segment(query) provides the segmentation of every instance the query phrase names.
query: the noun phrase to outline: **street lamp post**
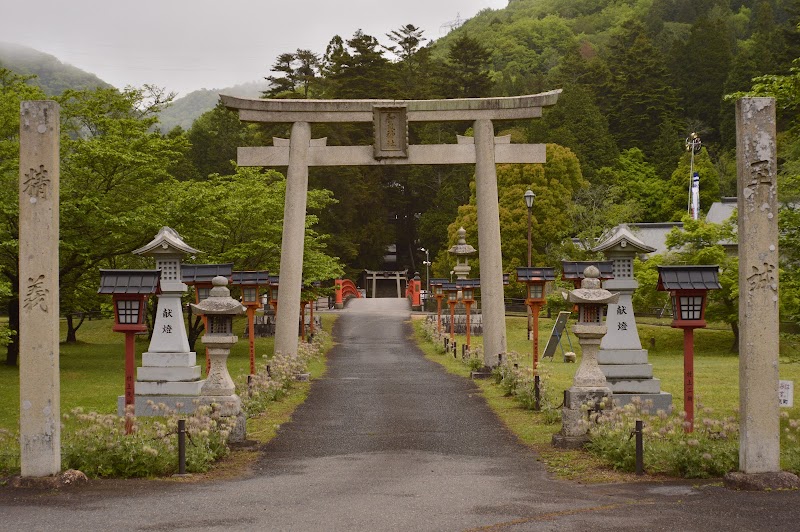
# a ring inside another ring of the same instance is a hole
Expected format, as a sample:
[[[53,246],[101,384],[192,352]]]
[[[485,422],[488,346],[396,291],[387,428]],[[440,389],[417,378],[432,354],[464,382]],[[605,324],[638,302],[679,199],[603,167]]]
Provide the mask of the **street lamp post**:
[[[431,263],[429,259],[429,250],[426,248],[419,248],[419,250],[425,253],[425,260],[423,264],[426,266],[426,293],[425,302],[430,296],[430,289],[431,291],[430,281],[429,270]]]
[[[532,210],[535,198],[535,194],[529,188],[524,194],[525,203],[527,207],[527,226],[528,230],[527,239],[527,266],[531,268],[532,258],[532,240],[531,236],[532,228]]]
[[[532,264],[532,210],[535,198],[535,193],[529,189],[524,194],[524,199],[527,209],[527,267],[530,268]],[[531,339],[531,332],[534,326],[532,322],[532,316],[529,308],[527,319],[528,338]]]

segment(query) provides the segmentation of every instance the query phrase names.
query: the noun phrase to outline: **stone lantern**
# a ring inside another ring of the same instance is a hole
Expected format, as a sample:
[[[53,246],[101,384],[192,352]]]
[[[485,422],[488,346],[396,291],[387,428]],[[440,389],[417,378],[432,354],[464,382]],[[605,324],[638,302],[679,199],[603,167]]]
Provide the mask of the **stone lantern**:
[[[622,224],[615,228],[612,234],[591,251],[604,253],[607,259],[613,263],[613,279],[603,280],[604,288],[621,294],[618,303],[609,305],[607,322],[608,332],[601,342],[598,357],[598,361],[614,394],[615,406],[623,406],[631,401],[633,397],[652,402],[652,409],[668,410],[672,403],[672,394],[660,391],[660,379],[654,378],[652,364],[648,364],[648,351],[642,348],[632,304],[632,295],[638,287],[633,268],[635,258],[654,252],[655,248],[649,246],[636,237],[626,225]]]
[[[572,388],[565,391],[562,412],[562,431],[553,436],[553,443],[556,447],[569,448],[579,448],[588,441],[588,418],[592,410],[596,411],[601,408],[603,399],[610,408],[612,393],[608,386],[605,376],[597,363],[597,353],[601,340],[606,333],[608,327],[603,323],[604,311],[608,304],[616,304],[620,296],[601,288],[600,271],[596,266],[590,266],[585,269],[580,288],[569,292],[569,302],[577,304],[579,316],[577,324],[573,328],[573,332],[578,338],[582,351],[581,363],[574,377]],[[589,408],[589,413],[585,408],[586,404]]]
[[[449,249],[449,253],[456,256],[456,265],[453,269],[457,279],[467,279],[471,270],[469,263],[469,256],[473,255],[477,252],[474,247],[466,243],[465,237],[466,235],[466,231],[463,227],[459,227],[457,234],[458,238],[457,243]]]
[[[234,316],[244,313],[246,309],[241,303],[230,297],[230,291],[227,287],[229,280],[221,275],[212,279],[213,286],[207,298],[199,303],[190,305],[196,312],[207,317],[208,327],[201,340],[208,350],[211,361],[210,371],[201,390],[201,403],[216,403],[221,415],[239,417],[237,427],[232,433],[231,441],[240,441],[244,439],[244,417],[241,412],[241,401],[235,393],[235,387],[227,368],[227,360],[232,346],[239,340],[233,333],[232,321]]]
[[[152,338],[148,350],[142,356],[142,367],[137,370],[136,399],[136,415],[162,415],[146,407],[148,400],[165,404],[171,408],[185,412],[194,411],[193,400],[198,396],[203,385],[200,368],[196,363],[196,353],[190,351],[183,315],[181,298],[187,290],[187,285],[183,283],[181,263],[184,256],[198,254],[198,250],[188,245],[173,228],[163,227],[151,242],[132,253],[155,258],[156,267],[161,273],[160,283],[161,291],[159,295]],[[184,407],[178,408],[180,402]]]

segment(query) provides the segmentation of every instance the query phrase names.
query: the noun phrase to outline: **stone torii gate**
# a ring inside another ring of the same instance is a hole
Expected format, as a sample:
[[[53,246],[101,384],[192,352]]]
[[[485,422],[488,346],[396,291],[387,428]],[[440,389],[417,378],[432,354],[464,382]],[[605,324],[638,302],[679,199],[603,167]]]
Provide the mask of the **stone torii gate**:
[[[220,95],[223,106],[239,112],[239,119],[246,122],[292,123],[290,139],[275,139],[272,147],[239,147],[237,157],[239,166],[288,167],[280,268],[280,287],[274,351],[286,354],[296,354],[298,336],[308,181],[308,167],[316,166],[475,164],[482,301],[484,324],[484,359],[487,366],[496,366],[500,355],[506,351],[506,334],[496,164],[509,163],[545,163],[545,145],[539,144],[512,145],[508,137],[495,138],[493,121],[541,118],[543,107],[555,105],[561,90],[515,97],[439,100],[277,100],[243,99]],[[474,121],[474,139],[460,137],[458,144],[408,145],[408,124],[413,122]],[[375,143],[371,146],[326,146],[326,139],[311,139],[311,123],[355,123],[373,122]]]

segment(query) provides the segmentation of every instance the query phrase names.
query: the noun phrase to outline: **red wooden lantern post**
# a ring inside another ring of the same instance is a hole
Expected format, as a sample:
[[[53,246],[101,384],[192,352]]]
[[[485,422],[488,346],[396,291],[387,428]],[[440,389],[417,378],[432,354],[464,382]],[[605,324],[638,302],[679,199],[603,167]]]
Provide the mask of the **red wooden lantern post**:
[[[669,291],[671,296],[673,315],[672,327],[684,329],[684,409],[686,416],[685,432],[692,432],[694,419],[694,350],[693,333],[694,329],[707,327],[704,319],[708,290],[721,289],[718,279],[719,266],[715,265],[701,265],[699,266],[658,266],[659,275],[657,290],[662,291]]]
[[[269,303],[273,308],[275,316],[277,316],[278,302],[279,280],[279,276],[274,276],[270,275],[269,278]]]
[[[99,294],[111,294],[113,299],[115,322],[113,331],[125,333],[125,408],[126,412],[125,433],[130,434],[133,428],[132,420],[127,414],[129,406],[135,407],[135,334],[146,331],[147,327],[144,321],[145,300],[151,295],[159,292],[160,270],[100,270],[101,276]]]
[[[526,303],[530,310],[533,322],[532,327],[533,332],[532,339],[532,365],[534,377],[535,405],[535,409],[539,411],[540,405],[540,378],[538,372],[539,350],[539,312],[541,307],[545,301],[545,284],[549,281],[555,281],[555,273],[554,268],[544,267],[539,268],[523,267],[517,267],[517,280],[526,284]]]
[[[434,292],[435,297],[437,301],[437,332],[441,334],[441,313],[442,301],[444,294],[443,286],[447,281],[447,279],[441,278],[434,278],[430,280],[430,284]]]
[[[255,335],[254,325],[255,319],[255,311],[260,305],[260,297],[259,295],[261,287],[269,285],[269,275],[267,271],[241,271],[232,273],[232,286],[240,286],[242,303],[247,308],[248,332],[249,341],[250,375],[256,374],[254,341]]]
[[[442,287],[444,292],[446,292],[448,297],[448,304],[450,308],[450,342],[452,346],[455,339],[455,307],[458,301],[458,285],[454,283],[444,283]]]
[[[224,263],[222,264],[183,264],[181,270],[181,281],[188,286],[193,286],[195,290],[195,304],[199,303],[207,298],[212,287],[213,287],[212,280],[215,276],[222,276],[231,279],[233,268],[233,263]],[[211,362],[207,346],[205,349],[205,358],[206,362],[205,366],[206,376],[209,373]],[[202,314],[201,318],[204,326],[204,330],[208,330],[208,317]]]
[[[471,306],[474,302],[474,292],[480,285],[479,279],[464,279],[457,281],[457,284],[460,288],[462,292],[462,300],[465,306],[466,312],[466,347],[468,351],[471,349]]]

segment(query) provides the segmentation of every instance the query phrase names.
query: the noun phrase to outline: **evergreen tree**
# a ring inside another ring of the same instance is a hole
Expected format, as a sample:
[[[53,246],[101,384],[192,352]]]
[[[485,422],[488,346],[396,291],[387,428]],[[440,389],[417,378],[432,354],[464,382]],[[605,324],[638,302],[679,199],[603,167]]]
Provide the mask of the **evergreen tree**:
[[[491,80],[487,66],[491,53],[475,38],[463,32],[453,40],[449,49],[447,62],[445,63],[440,81],[441,92],[449,98],[471,98],[488,96],[491,89]]]
[[[654,152],[662,124],[671,121],[678,107],[677,98],[662,56],[649,40],[641,23],[632,19],[623,24],[620,30],[609,43],[607,64],[611,75],[605,87],[603,106],[609,114],[609,128],[621,149],[640,147],[648,156]]]

